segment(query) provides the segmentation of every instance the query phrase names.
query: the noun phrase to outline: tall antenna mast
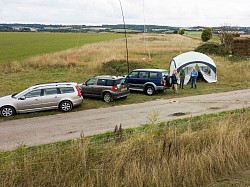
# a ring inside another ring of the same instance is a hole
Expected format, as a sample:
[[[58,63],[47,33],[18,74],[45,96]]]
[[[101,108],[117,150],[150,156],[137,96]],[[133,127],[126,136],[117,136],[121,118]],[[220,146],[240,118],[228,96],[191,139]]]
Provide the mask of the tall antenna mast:
[[[129,69],[128,55],[128,45],[127,36],[126,27],[124,14],[122,6],[121,0],[119,0],[122,14],[124,27],[125,35],[126,50],[126,59],[127,63],[128,73],[129,75],[130,69],[129,71],[130,67]]]
[[[144,28],[143,32],[144,46],[144,53],[146,53],[146,49],[145,48],[146,44],[145,37],[146,28],[145,23],[145,5],[144,0],[143,1],[143,15],[144,21],[143,19],[144,23]]]
[[[145,4],[144,0],[143,1],[143,12],[144,26],[143,36],[144,42],[144,52],[146,55],[146,51],[148,56],[146,58],[146,62],[148,62],[148,59],[151,60],[150,49],[149,51],[148,41],[146,41],[146,36],[145,38],[146,33],[146,29],[145,16]]]

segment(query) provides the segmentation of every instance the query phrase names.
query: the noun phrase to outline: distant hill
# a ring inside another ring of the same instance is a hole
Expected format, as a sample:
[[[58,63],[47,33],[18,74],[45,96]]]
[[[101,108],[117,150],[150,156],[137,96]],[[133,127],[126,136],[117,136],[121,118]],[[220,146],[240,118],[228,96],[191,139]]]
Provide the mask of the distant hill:
[[[87,32],[124,32],[124,25],[122,24],[110,25],[98,25],[100,26],[92,25],[57,25],[49,24],[51,25],[39,24],[21,24],[17,23],[13,24],[1,24],[0,22],[0,32]],[[205,27],[201,26],[187,27],[174,27],[170,26],[152,25],[137,25],[129,24],[125,26],[127,32],[134,33],[150,32],[161,33],[171,33],[176,30],[183,29],[186,31],[203,31],[201,30]],[[235,27],[233,28],[244,34],[250,34],[250,27]],[[221,28],[217,27],[213,27],[212,26],[213,30],[217,31]]]

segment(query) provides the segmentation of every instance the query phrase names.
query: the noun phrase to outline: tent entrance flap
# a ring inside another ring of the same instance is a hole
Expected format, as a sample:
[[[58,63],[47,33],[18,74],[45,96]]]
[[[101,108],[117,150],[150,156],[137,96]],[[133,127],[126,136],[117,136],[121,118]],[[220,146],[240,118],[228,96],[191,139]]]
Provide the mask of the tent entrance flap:
[[[199,66],[199,71],[202,75],[205,80],[209,83],[217,82],[216,77],[215,79],[215,74],[209,67],[205,66]]]

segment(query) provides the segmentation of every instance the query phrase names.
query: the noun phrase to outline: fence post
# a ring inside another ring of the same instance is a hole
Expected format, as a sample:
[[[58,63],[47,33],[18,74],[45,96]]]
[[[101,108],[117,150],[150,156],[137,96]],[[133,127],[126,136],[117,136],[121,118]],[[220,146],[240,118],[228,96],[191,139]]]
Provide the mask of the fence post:
[[[120,124],[118,132],[119,138],[120,141],[122,138],[122,132],[123,134],[122,130],[123,132],[122,125],[123,124]]]
[[[82,157],[82,164],[85,171],[86,169],[86,164],[85,149],[84,135],[83,130],[80,135],[81,137],[81,143]]]

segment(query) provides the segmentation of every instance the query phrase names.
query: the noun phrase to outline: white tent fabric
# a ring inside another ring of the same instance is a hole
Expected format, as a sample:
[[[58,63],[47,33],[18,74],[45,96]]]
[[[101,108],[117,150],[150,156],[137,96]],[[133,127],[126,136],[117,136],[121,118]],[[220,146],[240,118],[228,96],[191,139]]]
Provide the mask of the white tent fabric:
[[[211,58],[204,54],[198,52],[190,51],[192,52],[187,52],[174,57],[170,63],[170,74],[171,76],[175,68],[179,72],[184,66],[186,75],[185,79],[184,84],[187,84],[189,82],[190,78],[190,74],[194,66],[195,68],[196,64],[199,68],[200,73],[202,74],[204,79],[209,83],[217,82],[216,67],[215,63],[214,62]]]

